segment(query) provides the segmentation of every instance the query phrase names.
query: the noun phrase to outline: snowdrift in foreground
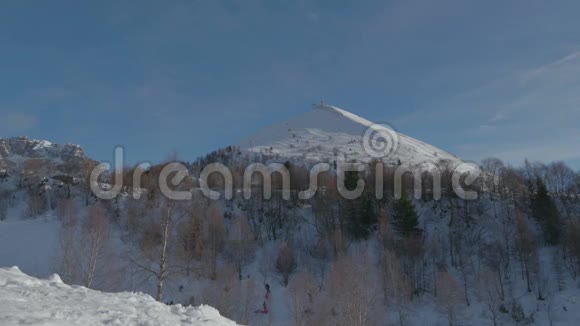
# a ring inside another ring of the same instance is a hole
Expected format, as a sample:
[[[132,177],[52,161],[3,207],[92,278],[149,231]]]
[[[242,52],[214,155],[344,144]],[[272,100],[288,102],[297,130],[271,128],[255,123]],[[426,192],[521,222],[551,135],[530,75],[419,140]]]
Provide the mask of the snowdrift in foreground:
[[[11,268],[0,268],[0,325],[99,325],[103,324],[112,325],[234,325],[237,324],[221,316],[217,310],[209,306],[191,307],[184,307],[180,305],[168,306],[157,302],[148,295],[137,293],[105,293],[88,289],[83,287],[65,285],[58,276],[54,275],[46,280],[40,280],[22,273],[16,266]]]

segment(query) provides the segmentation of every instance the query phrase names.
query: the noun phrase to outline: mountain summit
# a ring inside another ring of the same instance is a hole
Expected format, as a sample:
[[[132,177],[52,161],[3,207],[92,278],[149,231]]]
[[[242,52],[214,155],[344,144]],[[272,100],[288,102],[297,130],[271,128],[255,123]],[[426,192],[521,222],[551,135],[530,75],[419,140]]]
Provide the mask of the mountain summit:
[[[380,158],[386,163],[394,164],[403,163],[411,164],[430,163],[436,163],[442,160],[457,162],[461,161],[458,157],[448,152],[398,132],[382,124],[376,124],[355,114],[334,106],[326,105],[321,105],[300,116],[272,126],[261,131],[241,143],[241,148],[249,152],[262,153],[289,158],[303,158],[310,161],[327,161],[333,159],[340,159],[351,161],[367,162],[374,158]],[[377,149],[381,151],[381,146],[386,147],[384,155],[375,155]]]
[[[82,149],[79,145],[71,144],[62,145],[58,144],[54,144],[45,140],[35,140],[22,136],[11,138],[0,138],[0,169],[4,169],[8,170],[13,169],[20,163],[26,160],[33,159],[42,160],[58,165],[66,164],[67,166],[76,165],[89,160]]]

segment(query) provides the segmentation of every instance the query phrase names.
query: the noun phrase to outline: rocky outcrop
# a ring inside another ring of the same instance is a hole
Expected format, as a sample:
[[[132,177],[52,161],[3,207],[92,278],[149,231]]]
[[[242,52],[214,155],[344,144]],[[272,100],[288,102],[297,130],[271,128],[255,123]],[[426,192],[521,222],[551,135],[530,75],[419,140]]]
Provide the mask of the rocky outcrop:
[[[86,156],[83,150],[79,145],[71,144],[64,145],[54,144],[45,140],[36,140],[23,136],[12,138],[0,138],[0,169],[10,170],[16,167],[15,162],[30,159],[40,159],[52,161],[53,164],[57,166],[66,167],[65,170],[77,170],[82,163],[92,160]]]
[[[63,146],[58,144],[54,144],[44,140],[34,140],[24,136],[4,139],[0,138],[0,154],[3,158],[8,159],[12,156],[16,155],[28,158],[45,158],[60,159],[65,163],[69,163],[77,161],[82,161],[87,159],[86,155],[79,145],[69,144]]]

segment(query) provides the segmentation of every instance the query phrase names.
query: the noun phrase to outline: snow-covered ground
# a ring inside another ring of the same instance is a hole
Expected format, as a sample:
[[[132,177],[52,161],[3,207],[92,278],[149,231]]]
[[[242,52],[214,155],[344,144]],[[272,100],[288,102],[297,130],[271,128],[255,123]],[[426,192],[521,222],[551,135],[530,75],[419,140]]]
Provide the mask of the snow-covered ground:
[[[63,235],[58,209],[50,208],[44,213],[29,216],[26,212],[40,179],[32,179],[31,183],[20,187],[17,173],[9,173],[0,182],[0,205],[3,199],[6,209],[0,223],[0,326],[21,324],[48,325],[108,324],[117,325],[176,325],[180,324],[229,325],[235,324],[219,315],[217,310],[208,306],[197,307],[167,306],[154,301],[149,295],[128,292],[112,294],[64,284],[53,273],[62,271]],[[162,302],[208,304],[218,309],[225,316],[242,324],[259,325],[295,325],[296,304],[290,287],[284,287],[275,268],[275,258],[282,241],[264,240],[255,251],[255,257],[243,269],[243,280],[238,280],[238,273],[223,256],[217,260],[217,280],[210,280],[203,268],[191,273],[177,273],[165,282]],[[338,159],[367,161],[371,158],[363,147],[363,135],[372,123],[349,112],[330,106],[321,106],[304,115],[261,132],[245,143],[245,151],[295,159],[327,162]],[[546,300],[538,300],[535,290],[528,292],[515,257],[506,279],[507,294],[502,304],[507,309],[496,318],[500,325],[515,325],[514,319],[507,310],[514,304],[520,305],[525,316],[533,317],[533,325],[576,325],[580,319],[579,281],[564,274],[562,290],[556,288],[553,267],[554,247],[540,249],[542,271],[546,277]],[[98,290],[143,292],[155,295],[157,285],[150,274],[141,272],[127,257],[136,257],[133,240],[125,230],[126,205],[124,197],[115,204],[122,221],[113,223],[111,237],[107,253],[91,287]],[[314,226],[312,205],[289,208],[299,222],[289,236],[296,244],[298,267],[290,279],[307,272],[318,278],[317,262],[307,254],[307,244],[315,244],[318,236]],[[392,163],[416,164],[424,162],[434,163],[442,159],[459,162],[458,158],[446,151],[398,133],[398,149],[386,159]],[[473,271],[467,292],[471,302],[468,306],[462,302],[458,306],[457,319],[459,325],[491,325],[490,312],[476,279],[479,274]],[[429,292],[412,301],[405,309],[406,325],[447,325],[446,316],[436,299]],[[447,238],[448,223],[441,212],[450,205],[415,201],[422,227],[428,235]],[[62,159],[45,154],[42,149],[61,147],[41,141],[25,140],[27,151],[10,149],[10,161],[19,168],[28,157],[50,157],[52,162],[63,163]],[[330,311],[323,300],[334,300],[327,287],[315,293],[322,298],[306,307],[310,315],[320,319],[320,325],[332,324]],[[493,235],[501,231],[493,227],[498,218],[495,206],[502,203],[481,202],[482,213],[478,222]],[[372,325],[399,325],[399,315],[391,306],[378,305]],[[349,253],[368,255],[375,264],[379,261],[376,240],[349,243]],[[78,187],[73,186],[71,198],[77,205],[79,222],[87,218],[87,209]],[[235,202],[228,204],[230,216],[246,215],[243,204]],[[268,314],[257,313],[265,300],[264,287],[268,282],[272,292],[268,299]],[[57,181],[46,174],[50,187],[46,188],[47,194],[58,192]],[[459,281],[462,277],[456,268],[448,265],[448,270]],[[376,281],[368,281],[369,288],[381,287]],[[143,210],[142,219],[156,212]],[[67,283],[78,284],[78,280],[65,279]],[[226,221],[226,229],[233,227],[230,221]],[[326,273],[333,267],[330,261]],[[33,277],[50,278],[41,281]]]
[[[167,306],[156,301],[148,295],[137,293],[105,293],[88,289],[83,287],[65,285],[56,274],[45,280],[36,279],[23,273],[16,267],[11,268],[0,268],[0,325],[6,326],[15,325],[127,325],[235,325],[237,324],[221,316],[218,311],[209,306],[191,307],[184,307],[180,305]]]

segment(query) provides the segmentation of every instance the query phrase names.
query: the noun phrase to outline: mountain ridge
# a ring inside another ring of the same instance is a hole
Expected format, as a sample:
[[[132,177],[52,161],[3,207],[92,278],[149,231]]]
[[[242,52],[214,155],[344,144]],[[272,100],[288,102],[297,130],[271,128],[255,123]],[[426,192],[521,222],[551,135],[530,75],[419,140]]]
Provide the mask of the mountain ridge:
[[[47,159],[57,164],[76,165],[91,160],[85,153],[81,146],[74,144],[69,144],[61,145],[45,140],[41,140],[31,139],[26,136],[18,136],[20,137],[0,138],[0,169],[5,170],[14,170],[18,164],[24,160],[29,159]]]
[[[249,152],[270,154],[285,157],[303,157],[308,160],[315,160],[325,161],[338,159],[367,162],[376,157],[368,153],[364,146],[366,132],[371,128],[383,130],[393,134],[395,140],[389,140],[391,145],[395,145],[394,151],[381,158],[384,162],[392,164],[407,163],[411,164],[434,163],[446,160],[456,163],[462,162],[460,158],[444,150],[438,148],[425,142],[403,134],[383,124],[375,123],[348,111],[331,105],[321,105],[301,115],[261,130],[241,142],[240,147],[244,150]]]

